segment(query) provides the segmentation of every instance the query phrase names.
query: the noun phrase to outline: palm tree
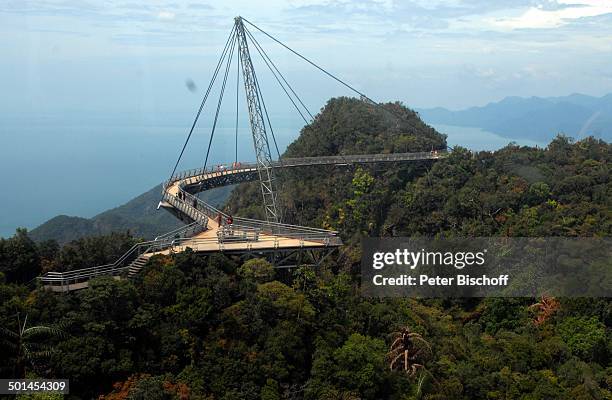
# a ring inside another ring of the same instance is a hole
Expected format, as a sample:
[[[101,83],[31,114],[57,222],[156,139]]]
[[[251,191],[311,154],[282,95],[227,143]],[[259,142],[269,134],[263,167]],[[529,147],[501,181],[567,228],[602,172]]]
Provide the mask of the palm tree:
[[[543,294],[541,298],[540,302],[533,304],[528,308],[536,311],[536,315],[533,321],[536,325],[540,325],[547,321],[555,312],[559,309],[560,305],[559,301],[554,297]]]
[[[391,370],[402,370],[410,376],[414,376],[419,368],[424,368],[423,363],[426,356],[431,353],[431,348],[428,342],[422,338],[420,334],[411,331],[409,327],[405,327],[398,332],[392,334],[395,338],[391,345],[390,350],[387,354],[387,358],[391,361],[389,365]]]
[[[25,377],[26,364],[28,363],[34,366],[34,363],[37,359],[50,357],[54,349],[50,346],[39,343],[37,339],[44,337],[63,337],[64,333],[60,328],[39,325],[27,327],[27,314],[22,323],[20,319],[19,313],[17,313],[17,332],[0,326],[0,341],[4,347],[13,350],[15,361],[14,365],[16,378],[21,378]]]

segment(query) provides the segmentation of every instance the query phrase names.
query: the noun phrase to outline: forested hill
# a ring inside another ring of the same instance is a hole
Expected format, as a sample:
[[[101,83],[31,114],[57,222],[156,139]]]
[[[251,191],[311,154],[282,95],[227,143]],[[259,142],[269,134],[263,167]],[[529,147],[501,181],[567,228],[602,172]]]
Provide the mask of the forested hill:
[[[324,156],[329,155],[408,152],[428,151],[446,148],[446,137],[424,123],[415,112],[398,103],[389,103],[378,107],[353,98],[340,97],[330,100],[310,125],[305,125],[296,141],[289,145],[282,157]],[[354,190],[352,183],[356,170],[352,167],[333,167],[317,166],[277,172],[280,198],[284,222],[321,227],[339,228],[344,218],[339,201],[351,201]],[[393,165],[385,164],[367,168],[368,171],[380,171],[381,175],[401,177],[401,180],[385,179],[375,183],[378,187],[384,184],[385,199],[400,188],[397,184],[420,176],[429,163],[398,163]],[[263,219],[260,195],[257,182],[240,186],[232,193],[227,206],[228,210],[246,216]],[[356,202],[355,207],[362,208]]]
[[[434,162],[385,164],[350,167],[313,167],[280,174],[280,204],[287,222],[339,230],[348,242],[357,243],[362,236],[411,236],[415,235],[508,236],[609,236],[612,232],[610,220],[612,192],[610,180],[611,145],[589,137],[574,144],[570,138],[559,136],[546,149],[514,146],[510,145],[495,152],[473,153],[457,147],[447,159]],[[286,155],[291,157],[355,153],[426,150],[444,145],[444,137],[423,123],[415,113],[397,104],[386,105],[405,115],[406,120],[399,123],[385,111],[352,99],[333,99],[312,124],[304,128],[299,138],[289,146]],[[255,182],[233,191],[228,207],[246,215],[261,217],[260,193]]]
[[[352,98],[341,97],[330,100],[319,114],[315,117],[314,121],[303,128],[300,135],[287,149],[283,156],[290,157],[319,156],[346,154],[392,153],[402,152],[429,151],[433,149],[446,148],[446,137],[424,123],[415,112],[398,103],[391,103],[378,107],[362,101]]]
[[[32,230],[29,234],[32,239],[38,242],[49,240],[54,240],[61,244],[86,237],[109,234],[113,232],[124,232],[129,231],[138,237],[152,238],[160,233],[174,229],[179,226],[179,222],[170,214],[156,210],[157,205],[161,191],[161,186],[159,185],[122,205],[99,214],[91,218],[62,215],[57,216],[49,220]]]

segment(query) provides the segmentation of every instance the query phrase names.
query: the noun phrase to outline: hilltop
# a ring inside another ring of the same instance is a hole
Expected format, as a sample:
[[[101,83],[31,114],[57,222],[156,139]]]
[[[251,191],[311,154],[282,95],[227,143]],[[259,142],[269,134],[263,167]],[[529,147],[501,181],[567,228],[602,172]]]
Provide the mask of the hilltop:
[[[389,103],[380,108],[354,98],[332,98],[311,123],[305,126],[296,140],[289,145],[282,157],[298,157],[355,154],[429,151],[446,148],[446,137],[424,123],[415,112],[399,103]],[[349,199],[352,195],[355,170],[361,171],[362,167],[326,167],[317,166],[279,172],[279,195],[284,222],[319,227],[338,227],[338,220],[342,219],[334,205],[339,198]],[[258,182],[240,185],[228,199],[228,209],[235,210],[239,215],[263,219]],[[387,169],[386,177],[400,177],[404,180],[420,176],[426,169],[427,163],[398,163],[390,165],[363,167],[364,171]],[[387,185],[384,192],[392,193],[398,189],[399,180],[385,179],[377,182],[377,186]],[[385,213],[384,208],[375,212]]]

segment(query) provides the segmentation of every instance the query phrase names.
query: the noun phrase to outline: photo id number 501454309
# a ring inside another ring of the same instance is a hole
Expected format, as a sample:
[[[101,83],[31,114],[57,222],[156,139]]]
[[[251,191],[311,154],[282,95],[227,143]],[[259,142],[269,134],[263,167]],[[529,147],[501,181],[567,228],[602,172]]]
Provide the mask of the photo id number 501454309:
[[[0,379],[0,394],[22,394],[42,392],[51,393],[56,393],[69,394],[69,381],[65,379]]]

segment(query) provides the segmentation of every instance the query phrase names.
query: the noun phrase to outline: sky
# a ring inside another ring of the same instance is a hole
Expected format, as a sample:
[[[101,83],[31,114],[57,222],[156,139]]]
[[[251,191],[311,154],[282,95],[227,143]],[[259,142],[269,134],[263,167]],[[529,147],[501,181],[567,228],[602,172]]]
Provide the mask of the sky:
[[[31,228],[58,213],[88,217],[120,204],[163,180],[172,167],[237,14],[244,17],[377,101],[400,101],[413,108],[442,107],[460,109],[499,100],[507,96],[562,96],[577,92],[597,96],[612,92],[612,0],[287,0],[229,0],[225,1],[163,0],[0,0],[0,176],[6,188],[0,213],[0,236],[20,225]],[[352,93],[252,28],[253,33],[313,114],[331,97]],[[302,123],[255,53],[254,62],[282,147],[296,137]],[[224,100],[220,124],[227,134],[216,140],[211,160],[216,163],[233,159],[231,100]],[[201,165],[215,102],[206,106],[199,129],[194,136],[195,150],[186,156],[185,169]],[[248,121],[241,113],[240,152],[250,160]],[[78,186],[57,185],[67,180],[80,181]],[[233,78],[228,90],[235,90]]]
[[[97,0],[0,0],[0,49],[3,61],[0,65],[3,95],[0,104],[3,110],[19,112],[60,112],[100,110],[150,113],[159,110],[179,112],[194,103],[183,85],[189,79],[204,87],[235,16],[240,14],[377,100],[397,99],[415,107],[443,106],[456,109],[496,101],[508,95],[529,96],[558,96],[578,92],[601,96],[612,90],[612,1],[608,0],[319,0],[213,1]],[[315,103],[338,92],[335,87],[282,48],[259,36],[261,42],[294,81],[312,79],[315,85],[304,84],[304,95],[316,110],[321,105]]]

